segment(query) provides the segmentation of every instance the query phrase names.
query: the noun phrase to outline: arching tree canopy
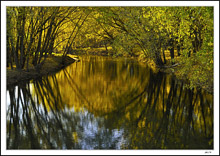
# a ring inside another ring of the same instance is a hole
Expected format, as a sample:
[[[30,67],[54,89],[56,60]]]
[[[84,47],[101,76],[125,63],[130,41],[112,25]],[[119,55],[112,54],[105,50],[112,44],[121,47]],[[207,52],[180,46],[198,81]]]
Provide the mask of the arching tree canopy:
[[[113,55],[118,56],[137,56],[154,62],[157,67],[164,67],[170,64],[183,64],[183,68],[179,71],[179,75],[192,74],[192,81],[197,79],[206,86],[209,78],[213,76],[213,38],[214,34],[213,29],[213,7],[7,7],[7,66],[11,66],[16,65],[17,70],[26,69],[28,70],[30,61],[38,71],[40,70],[49,54],[59,51],[64,57],[69,53],[73,53],[77,48],[105,47],[106,51],[111,48]]]

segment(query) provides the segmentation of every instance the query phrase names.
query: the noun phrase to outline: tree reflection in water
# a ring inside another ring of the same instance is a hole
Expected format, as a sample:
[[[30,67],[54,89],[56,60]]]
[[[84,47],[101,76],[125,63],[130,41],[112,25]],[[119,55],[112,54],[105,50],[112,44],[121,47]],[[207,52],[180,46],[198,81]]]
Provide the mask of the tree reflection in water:
[[[191,90],[184,88],[184,84],[176,80],[171,76],[159,72],[155,73],[150,69],[143,66],[136,62],[129,60],[110,60],[104,57],[84,57],[81,62],[73,64],[65,69],[54,75],[42,78],[31,83],[21,83],[17,86],[9,87],[7,91],[7,148],[10,149],[213,149],[213,96],[206,93],[200,89]]]

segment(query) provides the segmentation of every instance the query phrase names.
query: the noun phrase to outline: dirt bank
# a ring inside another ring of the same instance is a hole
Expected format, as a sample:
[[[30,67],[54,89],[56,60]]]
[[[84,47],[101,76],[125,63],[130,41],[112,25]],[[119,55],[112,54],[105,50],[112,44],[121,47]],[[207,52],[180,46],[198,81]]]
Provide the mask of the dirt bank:
[[[28,72],[24,70],[19,71],[14,69],[15,70],[7,69],[6,78],[7,83],[7,87],[11,85],[14,85],[22,81],[28,81],[26,80],[36,79],[43,76],[52,74],[75,62],[75,59],[72,58],[68,56],[65,59],[64,63],[62,63],[62,57],[60,56],[50,56],[46,61],[44,65],[43,65],[41,70],[39,71],[41,72],[37,72],[34,68],[30,68],[29,72]]]

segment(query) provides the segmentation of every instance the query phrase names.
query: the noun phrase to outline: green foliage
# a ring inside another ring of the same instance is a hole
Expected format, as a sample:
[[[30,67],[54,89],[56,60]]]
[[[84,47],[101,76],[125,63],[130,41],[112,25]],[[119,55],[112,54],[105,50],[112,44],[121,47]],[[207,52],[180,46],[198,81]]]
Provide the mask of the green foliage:
[[[141,52],[140,56],[145,57],[154,61],[157,66],[162,66],[166,63],[162,61],[161,49],[167,49],[176,48],[179,54],[177,60],[176,56],[171,56],[171,62],[176,63],[179,61],[182,65],[179,71],[181,76],[186,76],[190,78],[190,85],[194,87],[199,84],[206,86],[212,86],[213,76],[213,7],[112,7],[108,8],[103,8],[98,10],[100,14],[99,18],[99,22],[114,28],[114,40],[111,45],[119,55],[126,53],[132,53],[132,48],[138,46]]]
[[[86,9],[80,9],[76,7],[7,7],[7,47],[8,62],[11,62],[11,66],[13,66],[14,61],[17,69],[28,69],[29,60],[31,60],[36,69],[39,71],[49,54],[56,50],[61,51],[65,57],[68,52],[69,52],[74,41],[88,15]]]
[[[107,47],[112,47],[114,56],[119,56],[126,55],[133,56],[137,54],[143,58],[152,60],[157,66],[162,67],[168,63],[181,63],[183,68],[178,71],[183,75],[187,75],[191,78],[192,82],[198,80],[198,82],[207,85],[207,81],[211,79],[213,75],[213,38],[214,34],[213,30],[213,7],[7,7],[7,46],[8,62],[15,63],[18,68],[24,68],[24,63],[28,62],[29,58],[34,57],[35,65],[43,63],[47,56],[56,50],[64,54],[71,53],[73,49],[90,47],[94,48],[105,47],[108,52]],[[170,51],[170,57],[162,51],[167,49]],[[178,51],[178,56],[174,55],[174,49]]]

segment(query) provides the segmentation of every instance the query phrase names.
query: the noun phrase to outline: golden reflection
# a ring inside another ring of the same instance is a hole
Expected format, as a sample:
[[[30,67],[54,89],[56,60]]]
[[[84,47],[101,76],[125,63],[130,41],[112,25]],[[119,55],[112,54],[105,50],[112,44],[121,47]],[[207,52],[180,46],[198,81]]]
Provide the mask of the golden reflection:
[[[147,74],[143,74],[146,76],[145,79],[141,80],[143,76],[139,74],[133,72],[148,73],[144,67],[140,70],[136,63],[129,64],[125,62],[111,62],[106,59],[102,58],[94,60],[98,58],[88,58],[89,63],[83,63],[83,60],[68,67],[54,76],[49,77],[47,80],[51,87],[53,93],[52,95],[48,89],[48,93],[44,93],[44,101],[48,102],[47,98],[48,99],[53,99],[53,95],[57,100],[59,96],[62,97],[62,104],[71,109],[73,106],[76,111],[80,111],[85,106],[88,110],[96,115],[101,115],[116,110],[123,106],[120,105],[131,99],[136,95],[140,93],[144,89],[143,87],[147,85],[149,77]],[[48,112],[52,107],[54,110],[55,106],[48,106],[49,104],[45,102]],[[39,93],[47,89],[43,86],[39,89]],[[62,109],[65,107],[60,105],[59,108]],[[123,96],[120,101],[118,101],[119,97]],[[40,94],[34,91],[32,91],[36,94]]]
[[[115,121],[110,127],[117,127],[118,129],[124,124],[136,123],[137,127],[138,127],[131,136],[134,143],[133,149],[142,135],[144,128],[148,132],[146,138],[143,148],[151,142],[153,137],[157,136],[160,141],[156,140],[155,141],[159,148],[175,148],[175,146],[165,144],[164,137],[168,134],[182,139],[175,140],[175,142],[183,142],[184,136],[192,130],[192,135],[199,135],[212,136],[213,115],[209,107],[203,110],[204,106],[204,103],[212,104],[212,96],[204,93],[201,91],[189,91],[183,87],[183,85],[177,83],[169,76],[155,75],[151,73],[150,69],[143,67],[130,60],[109,61],[108,58],[100,57],[84,57],[81,62],[73,64],[57,74],[48,78],[48,82],[51,86],[52,91],[55,97],[62,97],[60,102],[59,109],[63,109],[65,107],[71,108],[73,107],[76,112],[81,111],[85,108],[91,113],[97,116],[104,116],[107,121]],[[44,101],[52,96],[49,92],[44,94]],[[50,108],[57,108],[57,106],[46,106],[49,112]],[[161,131],[165,129],[165,133]],[[163,134],[161,136],[156,133]],[[180,127],[184,128],[181,131]]]
[[[66,148],[85,148],[82,142],[90,145],[91,143],[81,139],[93,132],[90,125],[97,126],[97,135],[94,140],[101,143],[102,141],[107,144],[103,138],[107,137],[114,138],[112,133],[116,130],[122,133],[117,132],[119,137],[123,138],[123,142],[118,142],[119,147],[125,149],[177,149],[184,148],[199,149],[204,148],[209,149],[213,148],[213,96],[204,92],[203,90],[199,89],[190,90],[184,87],[183,83],[175,80],[172,76],[166,75],[162,73],[154,73],[148,68],[132,60],[118,59],[113,60],[107,57],[87,56],[83,56],[80,61],[69,66],[55,75],[49,76],[33,82],[30,88],[30,92],[23,86],[22,91],[19,95],[23,93],[25,98],[31,96],[31,101],[33,108],[28,108],[32,105],[27,105],[28,109],[26,112],[33,112],[37,116],[43,112],[46,114],[53,114],[56,118],[45,124],[50,125],[52,128],[57,127],[63,133],[63,137],[57,136],[58,131],[51,132],[54,136],[49,136],[59,143],[57,146],[61,147],[65,145]],[[35,127],[39,134],[49,131],[46,126],[42,128],[37,124]],[[16,131],[16,125],[10,126],[10,121],[7,121],[7,128],[11,127],[11,131]],[[10,92],[10,99],[16,103],[11,90]],[[37,120],[44,118],[44,122],[49,120],[42,115]],[[68,114],[68,110],[74,110],[74,114]],[[40,112],[34,109],[41,107]],[[12,133],[11,137],[15,137]]]

